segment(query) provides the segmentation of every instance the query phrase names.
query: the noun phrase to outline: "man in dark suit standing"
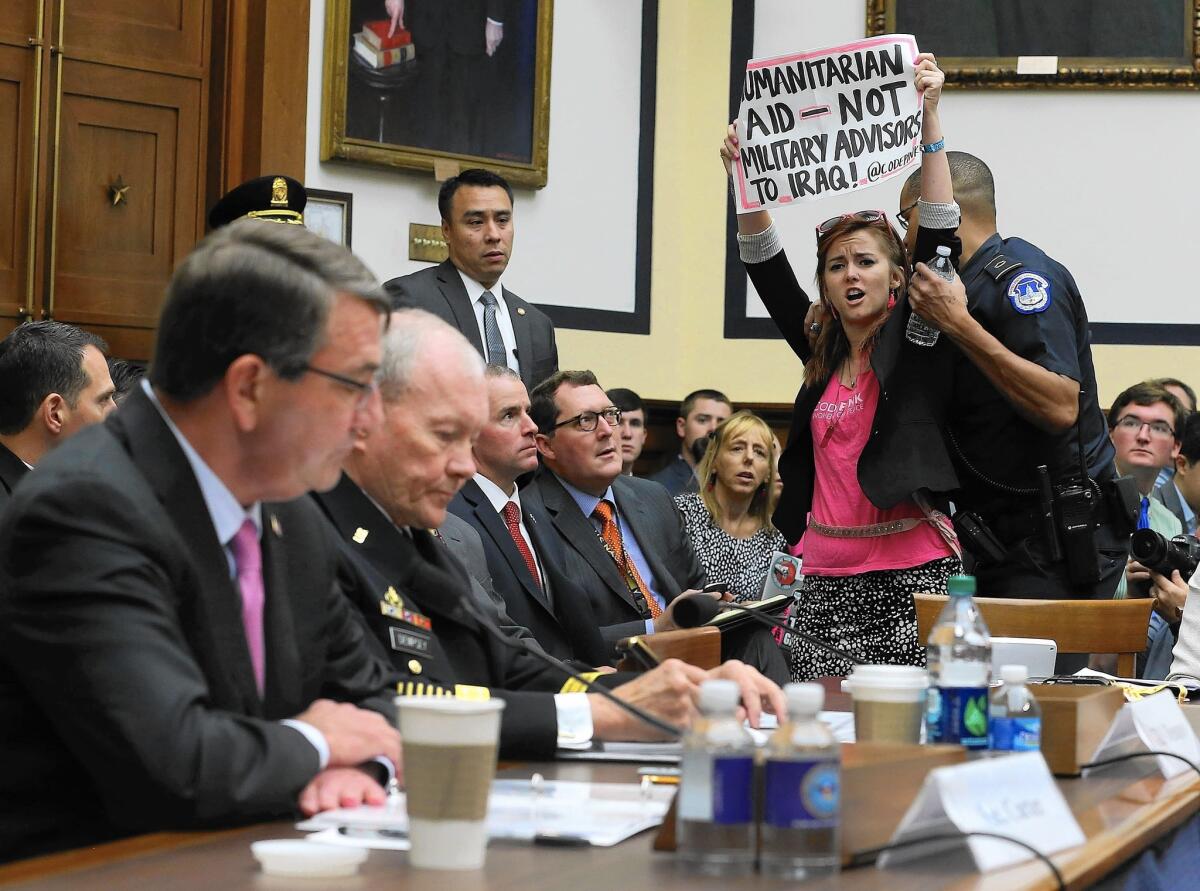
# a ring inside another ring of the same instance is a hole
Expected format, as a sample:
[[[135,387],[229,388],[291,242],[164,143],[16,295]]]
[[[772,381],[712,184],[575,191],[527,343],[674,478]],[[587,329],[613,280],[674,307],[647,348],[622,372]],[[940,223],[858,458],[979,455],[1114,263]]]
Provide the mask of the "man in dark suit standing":
[[[449,510],[474,527],[482,542],[493,586],[505,601],[507,610],[517,623],[530,629],[545,650],[560,659],[576,659],[594,665],[610,662],[612,649],[604,644],[585,592],[559,568],[563,561],[562,547],[537,496],[517,491],[517,479],[537,469],[536,426],[529,417],[529,397],[519,377],[506,367],[489,366],[486,373],[490,413],[472,449],[477,471],[452,500]]]
[[[55,321],[33,321],[17,326],[0,344],[0,431],[0,509],[9,502],[14,486],[47,452],[87,426],[100,422],[115,408],[114,389],[105,358],[106,345],[102,339],[76,327]]]
[[[622,474],[622,458],[616,435],[621,415],[590,371],[559,371],[531,393],[531,418],[538,427],[537,444],[544,466],[533,482],[564,545],[566,572],[586,590],[603,635],[610,644],[628,636],[674,629],[673,607],[682,594],[695,594],[705,583],[704,573],[669,494],[660,484]],[[785,683],[791,676],[779,650],[765,630],[750,628],[723,642],[723,651],[756,666],[768,677]]]
[[[432,312],[459,330],[479,351],[488,364],[508,366],[519,373],[528,390],[558,369],[558,358],[554,327],[549,317],[504,286],[501,280],[510,259],[514,237],[512,189],[502,177],[483,169],[469,169],[443,183],[437,199],[450,258],[439,265],[388,281],[385,285],[396,308],[413,307]]]
[[[392,670],[366,646],[368,639],[336,584],[337,541],[304,492],[333,486],[356,431],[365,434],[380,423],[375,382],[387,301],[366,268],[347,251],[301,228],[246,220],[212,233],[177,269],[167,290],[150,377],[113,416],[57,449],[19,487],[0,524],[0,750],[0,861],[132,832],[225,824],[383,799],[381,758],[398,765],[399,737],[389,723]]]
[[[347,567],[362,583],[344,585],[405,680],[404,689],[419,693],[505,699],[500,738],[502,758],[547,758],[558,745],[587,745],[591,739],[642,739],[656,735],[618,707],[543,664],[520,646],[507,646],[488,630],[491,623],[473,605],[465,569],[429,530],[440,527],[456,490],[476,471],[471,446],[484,423],[488,405],[481,360],[460,334],[427,313],[409,310],[395,313],[385,343],[382,379],[383,422],[378,432],[359,441],[346,464],[346,474],[334,490],[314,496],[342,535],[350,555]],[[612,686],[615,694],[677,724],[690,724],[699,683],[708,677],[725,677],[739,682],[748,711],[754,717],[764,701],[780,707],[779,689],[748,666],[730,662],[710,672],[670,660],[642,676],[608,675],[600,681]]]

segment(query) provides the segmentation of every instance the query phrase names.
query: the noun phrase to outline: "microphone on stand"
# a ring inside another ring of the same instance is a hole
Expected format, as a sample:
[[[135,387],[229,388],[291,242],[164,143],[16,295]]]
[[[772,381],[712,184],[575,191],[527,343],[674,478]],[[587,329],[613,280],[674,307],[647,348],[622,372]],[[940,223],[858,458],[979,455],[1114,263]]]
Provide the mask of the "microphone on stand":
[[[864,664],[862,660],[835,646],[791,627],[785,621],[764,613],[753,606],[734,602],[723,602],[706,595],[693,595],[677,600],[673,607],[673,616],[676,625],[681,628],[692,628],[704,625],[714,618],[724,609],[734,609],[749,615],[767,626],[781,628],[815,646],[850,662],[855,665]]]

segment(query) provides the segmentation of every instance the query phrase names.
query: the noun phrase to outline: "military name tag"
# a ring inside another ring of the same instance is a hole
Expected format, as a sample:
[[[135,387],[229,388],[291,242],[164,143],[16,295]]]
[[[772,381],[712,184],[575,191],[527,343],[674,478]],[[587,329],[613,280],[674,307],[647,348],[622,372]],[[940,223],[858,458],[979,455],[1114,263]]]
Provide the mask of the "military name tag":
[[[389,634],[391,646],[396,651],[428,656],[431,643],[431,635],[422,633],[418,631],[393,626],[389,628]]]

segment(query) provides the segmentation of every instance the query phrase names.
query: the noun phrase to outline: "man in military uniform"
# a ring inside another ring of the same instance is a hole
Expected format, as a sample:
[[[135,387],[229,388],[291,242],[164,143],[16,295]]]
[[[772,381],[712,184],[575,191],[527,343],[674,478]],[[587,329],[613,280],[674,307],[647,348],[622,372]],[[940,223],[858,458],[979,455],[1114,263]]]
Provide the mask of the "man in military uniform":
[[[407,693],[487,698],[494,693],[505,700],[500,739],[501,757],[535,759],[551,757],[556,747],[588,745],[592,739],[653,739],[657,733],[608,701],[530,655],[524,645],[509,646],[497,640],[493,623],[473,604],[466,570],[430,530],[442,525],[450,500],[475,471],[471,446],[489,415],[483,360],[461,333],[421,309],[394,312],[385,344],[379,388],[384,422],[377,432],[358,441],[340,484],[330,492],[314,495],[345,541],[342,589],[354,600],[397,669],[407,677],[400,690]],[[713,676],[738,681],[748,713],[755,723],[764,704],[776,711],[784,707],[780,689],[753,669],[733,660],[709,672],[670,659],[642,676],[608,674],[599,677],[619,697],[679,726],[689,724],[701,681]]]
[[[981,595],[1051,598],[1110,598],[1125,565],[1129,521],[1115,480],[1114,452],[1098,402],[1086,310],[1070,272],[1035,246],[1019,238],[1004,238],[997,232],[994,181],[984,162],[964,152],[949,152],[955,199],[961,207],[962,275],[949,284],[918,263],[908,290],[912,307],[958,345],[948,439],[963,487],[955,498],[957,528],[974,560]],[[931,216],[943,206],[918,207],[920,172],[911,176],[902,189],[900,219],[914,239],[921,210]]]

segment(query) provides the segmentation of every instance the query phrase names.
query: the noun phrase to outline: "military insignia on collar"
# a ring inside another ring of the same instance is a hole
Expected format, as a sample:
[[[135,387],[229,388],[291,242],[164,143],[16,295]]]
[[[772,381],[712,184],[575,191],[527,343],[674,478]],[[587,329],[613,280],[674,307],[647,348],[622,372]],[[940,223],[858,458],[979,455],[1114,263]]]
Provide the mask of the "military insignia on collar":
[[[359,526],[355,531],[352,537],[353,542],[357,544],[361,544],[365,542],[369,534],[369,530]]]
[[[1049,281],[1044,277],[1034,272],[1023,272],[1013,279],[1008,288],[1007,295],[1014,309],[1018,312],[1024,314],[1031,314],[1043,312],[1049,305],[1051,300],[1051,287]]]

